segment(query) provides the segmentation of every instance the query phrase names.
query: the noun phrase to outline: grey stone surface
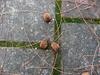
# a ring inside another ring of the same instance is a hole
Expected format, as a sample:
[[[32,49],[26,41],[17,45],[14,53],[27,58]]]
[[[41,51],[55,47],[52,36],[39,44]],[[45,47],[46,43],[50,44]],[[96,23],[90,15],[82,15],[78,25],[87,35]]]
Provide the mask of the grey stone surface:
[[[62,15],[66,17],[76,17],[74,18],[78,17],[82,18],[82,16],[85,18],[100,18],[100,0],[62,0]],[[76,2],[75,3],[75,1],[76,1]],[[79,12],[79,10],[80,10],[80,11]],[[81,13],[81,14],[80,15],[80,13]]]
[[[49,50],[43,51],[43,50],[27,49],[11,48],[0,48],[0,73],[1,71],[0,75],[2,74],[3,75],[50,75],[52,70],[52,66],[53,58],[52,52]]]
[[[97,42],[93,34],[91,33],[90,28],[93,28],[99,37],[100,35],[100,25],[88,25],[88,26],[84,24],[76,24],[72,23],[74,24],[63,24],[62,26],[62,30],[63,34],[61,40],[62,38],[61,42],[62,40],[62,58],[64,69],[64,75],[80,75],[80,73],[84,70],[88,70],[86,69],[90,70],[91,73],[91,65],[92,63],[95,67],[93,73],[96,73],[92,75],[100,75],[100,44],[97,43]],[[100,43],[100,41],[98,41],[99,43]],[[95,53],[96,50],[96,55]]]
[[[32,41],[32,40],[34,41],[39,40],[45,38],[52,38],[53,32],[54,21],[53,21],[49,24],[47,24],[43,21],[42,16],[42,14],[46,11],[51,12],[49,13],[53,16],[51,17],[54,18],[54,11],[55,5],[54,0],[0,0],[0,40],[7,40],[24,41]]]

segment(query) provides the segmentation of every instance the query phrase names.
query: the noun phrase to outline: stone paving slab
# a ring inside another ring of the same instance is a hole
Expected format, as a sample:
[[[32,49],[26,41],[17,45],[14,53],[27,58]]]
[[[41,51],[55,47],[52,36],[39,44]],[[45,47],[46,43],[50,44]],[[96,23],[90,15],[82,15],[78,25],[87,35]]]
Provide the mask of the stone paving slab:
[[[76,18],[76,17],[83,18],[81,17],[80,12],[81,12],[82,15],[85,18],[100,18],[100,0],[62,0],[62,14],[64,17],[72,17],[73,18],[73,17]],[[75,1],[76,1],[76,4],[75,4]],[[79,12],[80,9],[80,12]],[[77,5],[77,6],[76,6]],[[79,10],[78,9],[79,9]]]
[[[72,23],[70,24],[62,24],[62,30],[63,34],[61,40],[62,38],[61,42],[62,40],[62,57],[64,69],[65,74],[63,75],[80,75],[80,74],[82,71],[87,69],[90,70],[90,66],[88,66],[92,64],[92,61],[93,63],[93,64],[98,68],[96,69],[97,68],[93,69],[97,71],[94,72],[98,74],[93,74],[95,75],[100,75],[100,45],[98,46],[96,45],[98,45],[97,41],[95,40],[94,36],[90,31],[88,26],[84,24],[76,24]],[[91,27],[98,33],[98,36],[100,36],[100,25],[88,25]],[[94,61],[94,63],[93,60],[94,55],[96,48],[97,46],[97,49],[96,55]]]
[[[42,51],[44,50],[27,49],[11,48],[0,48],[0,73],[2,70],[2,74],[1,72],[0,74],[5,75],[50,75],[52,70],[52,66],[53,58],[52,52],[50,50]]]
[[[42,1],[38,0],[1,0],[0,3],[1,4],[0,7],[0,40],[6,40],[23,41],[29,41],[36,40],[34,41],[39,40],[45,38],[52,38],[53,33],[54,21],[53,21],[49,24],[47,24],[43,21],[42,16],[42,14],[46,11],[51,12],[49,13],[53,16],[51,17],[54,18],[54,11],[55,5],[54,0],[40,0]]]

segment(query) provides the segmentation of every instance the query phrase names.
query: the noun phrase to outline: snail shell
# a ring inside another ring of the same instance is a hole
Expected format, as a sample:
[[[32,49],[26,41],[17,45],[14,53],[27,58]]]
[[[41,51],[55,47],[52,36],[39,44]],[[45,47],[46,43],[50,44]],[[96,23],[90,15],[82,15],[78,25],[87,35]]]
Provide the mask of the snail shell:
[[[44,39],[40,41],[40,48],[45,49],[46,49],[48,45],[48,41],[45,39]]]
[[[45,12],[43,15],[43,20],[47,23],[51,22],[52,18],[49,12]]]
[[[91,74],[87,71],[84,71],[84,73],[83,71],[81,75],[89,75]]]
[[[57,52],[60,47],[58,43],[54,42],[52,42],[51,45],[51,47],[56,54]]]

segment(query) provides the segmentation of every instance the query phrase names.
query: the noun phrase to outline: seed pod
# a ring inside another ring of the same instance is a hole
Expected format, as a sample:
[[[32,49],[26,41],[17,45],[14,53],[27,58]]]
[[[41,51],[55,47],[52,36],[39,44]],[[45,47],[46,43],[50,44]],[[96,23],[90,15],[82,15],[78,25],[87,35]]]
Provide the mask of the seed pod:
[[[52,42],[51,45],[51,47],[56,54],[57,52],[60,47],[58,43],[54,42]]]
[[[87,71],[84,71],[84,73],[83,71],[81,75],[89,75],[91,74]]]
[[[40,48],[45,49],[46,49],[48,45],[48,41],[45,39],[44,39],[40,41]]]
[[[45,12],[43,15],[43,20],[47,23],[51,22],[52,18],[49,12]]]

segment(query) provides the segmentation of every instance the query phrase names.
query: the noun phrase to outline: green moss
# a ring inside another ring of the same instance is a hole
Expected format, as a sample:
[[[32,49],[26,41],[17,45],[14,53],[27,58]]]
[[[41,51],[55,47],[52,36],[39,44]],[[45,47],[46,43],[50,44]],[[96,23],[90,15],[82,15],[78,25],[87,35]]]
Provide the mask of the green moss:
[[[62,17],[63,21],[62,19],[63,23],[85,23],[83,19],[81,18],[72,18],[66,17]],[[92,24],[100,24],[100,19],[94,19],[88,18],[84,18],[87,23]]]
[[[39,43],[37,42],[27,42],[21,41],[23,42],[15,41],[0,41],[0,47],[13,47],[26,48],[39,48]]]
[[[60,0],[55,0],[55,20],[56,18],[55,23],[55,27],[54,31],[55,35],[54,36],[54,41],[59,42],[59,38],[58,40],[60,33],[61,35],[61,26],[62,22],[61,13],[61,7],[62,1]],[[56,59],[54,65],[55,63],[54,67],[55,67],[53,70],[52,75],[61,75],[61,71],[60,73],[61,69],[61,51],[59,49],[59,52],[55,55],[56,57],[55,56]],[[55,68],[56,68],[56,69],[55,70]]]
[[[60,0],[56,0],[55,3],[55,27],[54,32],[55,34],[54,39],[58,38],[59,33],[60,35],[61,30],[61,26],[62,20],[61,15],[60,11],[61,13],[61,5],[62,1]],[[59,40],[54,40],[57,41]]]
[[[53,70],[53,75],[61,75],[61,51],[59,51],[56,57],[55,63],[56,62],[54,66],[55,68]]]

